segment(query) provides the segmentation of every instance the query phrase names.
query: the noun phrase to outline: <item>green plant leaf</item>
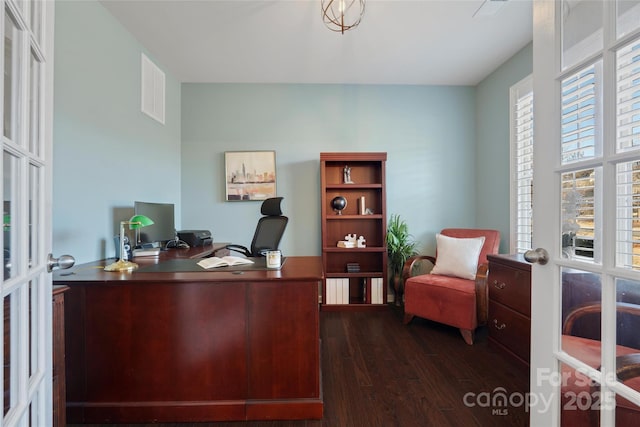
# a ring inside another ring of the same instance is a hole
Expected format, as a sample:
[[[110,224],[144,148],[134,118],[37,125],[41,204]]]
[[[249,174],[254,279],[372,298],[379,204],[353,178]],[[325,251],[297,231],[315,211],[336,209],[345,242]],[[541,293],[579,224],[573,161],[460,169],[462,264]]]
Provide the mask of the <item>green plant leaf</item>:
[[[397,214],[392,214],[387,225],[387,238],[386,238],[388,258],[389,267],[393,275],[397,275],[401,274],[404,264],[408,258],[417,254],[416,247],[417,245],[412,236],[409,232],[407,223]]]

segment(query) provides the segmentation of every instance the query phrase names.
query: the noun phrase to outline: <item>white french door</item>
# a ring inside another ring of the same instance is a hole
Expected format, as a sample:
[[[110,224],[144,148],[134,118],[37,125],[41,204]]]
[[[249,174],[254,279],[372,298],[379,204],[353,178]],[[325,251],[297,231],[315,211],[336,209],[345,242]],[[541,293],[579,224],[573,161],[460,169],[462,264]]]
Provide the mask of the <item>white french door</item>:
[[[619,368],[629,364],[628,355],[640,358],[640,316],[634,316],[640,305],[640,0],[534,0],[534,115],[535,119],[534,188],[534,245],[546,249],[549,254],[549,263],[532,267],[531,426],[591,425],[614,426],[640,425],[640,378],[625,380]]]
[[[51,248],[51,195],[53,60],[53,1],[2,0],[1,26],[4,37],[0,57],[4,70],[1,88],[3,101],[2,106],[3,188],[3,273],[1,286],[2,296],[1,310],[2,314],[3,350],[0,354],[3,362],[2,378],[3,388],[1,426],[46,426],[52,424],[51,276],[47,271],[47,256]]]

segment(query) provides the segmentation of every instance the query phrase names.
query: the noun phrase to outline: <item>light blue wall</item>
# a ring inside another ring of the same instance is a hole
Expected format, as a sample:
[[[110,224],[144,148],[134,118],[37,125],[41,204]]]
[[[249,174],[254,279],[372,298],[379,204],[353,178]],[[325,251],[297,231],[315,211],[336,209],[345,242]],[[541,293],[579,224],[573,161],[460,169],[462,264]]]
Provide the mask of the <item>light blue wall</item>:
[[[285,254],[320,255],[319,154],[324,151],[387,151],[387,212],[403,216],[424,253],[434,253],[434,233],[445,227],[493,227],[503,231],[503,251],[508,250],[509,206],[508,87],[531,72],[531,45],[525,48],[476,87],[313,85],[180,84],[167,72],[166,125],[161,125],[140,112],[140,53],[146,51],[97,1],[61,1],[56,4],[53,237],[55,254],[72,253],[80,263],[111,256],[118,222],[131,214],[134,200],[175,203],[178,229],[211,229],[216,241],[229,241],[249,245],[259,214],[259,202],[224,202],[224,151],[276,150],[278,194],[285,197],[283,206],[291,221],[281,246]]]
[[[501,243],[500,252],[505,253],[509,252],[510,229],[510,202],[509,198],[510,186],[509,91],[510,87],[533,72],[533,59],[532,43],[530,43],[496,70],[478,85],[476,89],[477,154],[476,161],[476,191],[478,198],[476,210],[476,223],[478,227],[497,229],[501,231]]]
[[[176,203],[179,222],[180,187],[180,83],[166,73],[166,121],[164,126],[140,112],[140,71],[141,51],[153,58],[97,1],[56,1],[54,89],[53,254],[60,255],[66,253],[74,255],[78,263],[113,256],[114,252],[113,236],[118,233],[117,222],[131,216],[134,200]]]
[[[432,247],[434,233],[446,226],[475,226],[475,89],[471,87],[316,85],[182,84],[182,215],[184,228],[211,229],[216,241],[227,241],[249,245],[259,214],[259,202],[224,202],[224,151],[276,150],[278,195],[285,197],[283,207],[291,221],[280,246],[285,254],[316,255],[321,254],[319,156],[322,151],[384,151],[388,153],[387,172],[387,209],[389,214],[396,213],[406,219],[413,234],[428,249]]]

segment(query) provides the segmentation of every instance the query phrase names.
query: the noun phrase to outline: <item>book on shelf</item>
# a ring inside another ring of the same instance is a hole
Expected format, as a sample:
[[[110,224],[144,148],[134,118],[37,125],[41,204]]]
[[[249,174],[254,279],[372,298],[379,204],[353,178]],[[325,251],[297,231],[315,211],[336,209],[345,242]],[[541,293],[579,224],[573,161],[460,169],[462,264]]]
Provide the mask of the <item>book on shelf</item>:
[[[384,294],[383,293],[383,285],[384,283],[382,278],[376,277],[378,278],[371,278],[371,304],[384,304],[383,298]]]
[[[349,278],[327,278],[326,281],[326,304],[349,304]]]
[[[223,257],[211,257],[200,260],[197,264],[202,267],[206,269],[221,267],[241,265],[252,264],[255,262],[247,258],[232,256],[225,256]]]
[[[360,272],[360,265],[357,263],[347,263],[347,272],[350,273],[355,273]]]

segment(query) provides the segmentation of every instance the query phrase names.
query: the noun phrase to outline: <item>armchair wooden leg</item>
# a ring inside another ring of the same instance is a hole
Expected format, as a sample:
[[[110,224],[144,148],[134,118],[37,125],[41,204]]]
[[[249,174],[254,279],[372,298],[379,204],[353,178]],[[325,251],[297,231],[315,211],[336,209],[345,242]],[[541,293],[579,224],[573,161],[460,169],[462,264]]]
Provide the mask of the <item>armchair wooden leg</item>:
[[[404,316],[403,320],[403,324],[407,325],[408,324],[411,322],[414,317],[414,315],[409,313],[405,313]]]
[[[461,334],[465,342],[469,345],[473,345],[474,331],[472,330],[460,329]]]

